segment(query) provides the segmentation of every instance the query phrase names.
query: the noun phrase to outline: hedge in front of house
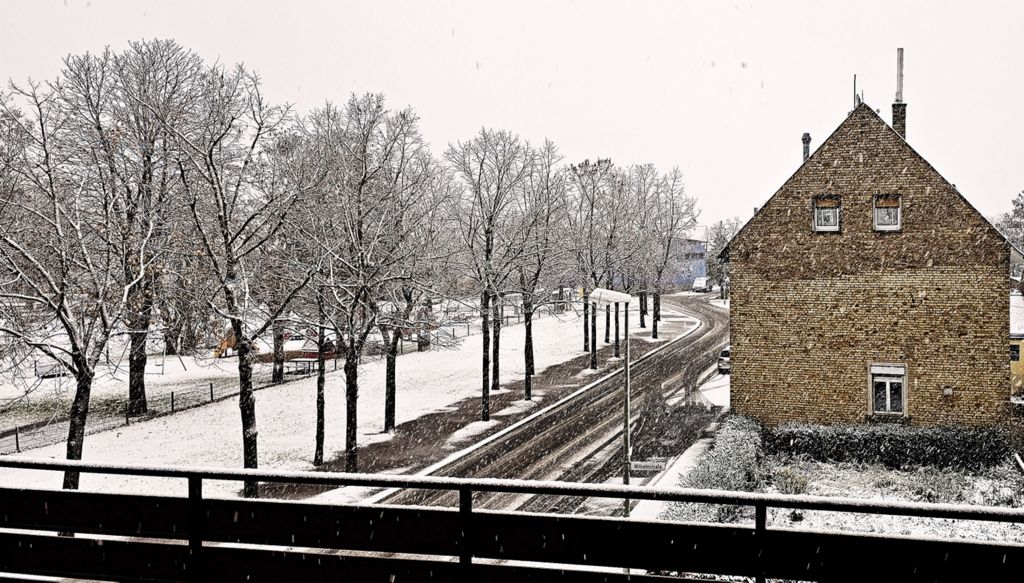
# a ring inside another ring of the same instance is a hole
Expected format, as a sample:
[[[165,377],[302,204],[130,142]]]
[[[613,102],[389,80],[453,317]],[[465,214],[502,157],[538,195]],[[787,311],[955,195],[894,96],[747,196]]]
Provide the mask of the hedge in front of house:
[[[767,453],[794,456],[799,455],[826,462],[856,462],[878,464],[897,469],[913,466],[949,467],[967,470],[976,470],[998,465],[1011,456],[1010,437],[1006,431],[998,428],[952,427],[919,427],[885,424],[867,425],[822,426],[798,424],[786,424],[764,432],[763,445]]]

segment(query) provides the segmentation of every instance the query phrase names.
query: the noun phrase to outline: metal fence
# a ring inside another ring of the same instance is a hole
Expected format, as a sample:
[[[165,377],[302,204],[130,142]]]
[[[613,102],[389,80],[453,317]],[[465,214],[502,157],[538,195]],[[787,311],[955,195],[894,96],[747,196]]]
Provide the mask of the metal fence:
[[[474,581],[666,582],[664,574],[707,575],[800,581],[1019,581],[1024,564],[1024,545],[813,531],[768,526],[768,512],[776,509],[923,517],[1024,524],[1024,510],[732,492],[512,480],[470,480],[451,478],[303,472],[120,466],[64,461],[0,458],[0,467],[175,478],[187,483],[187,498],[0,487],[0,572],[95,579],[181,581]],[[740,506],[754,509],[754,524],[708,524],[489,511],[474,507],[474,495],[481,492],[610,498]],[[453,493],[457,508],[311,504],[279,501],[207,498],[203,494],[204,481],[219,480],[441,490]]]

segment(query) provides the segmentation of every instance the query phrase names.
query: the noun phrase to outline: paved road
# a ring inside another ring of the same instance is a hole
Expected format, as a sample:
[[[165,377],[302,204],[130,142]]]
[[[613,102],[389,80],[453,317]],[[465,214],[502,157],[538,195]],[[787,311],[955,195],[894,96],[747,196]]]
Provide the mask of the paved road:
[[[622,395],[622,376],[616,375],[568,403],[558,407],[432,474],[437,476],[584,481],[603,481],[615,473],[617,454],[621,457]],[[664,401],[675,394],[692,388],[701,374],[713,365],[728,336],[728,312],[707,303],[708,296],[663,297],[664,303],[698,318],[702,324],[695,332],[633,366],[632,372],[634,459],[661,452],[673,445],[664,438],[685,423],[668,411]],[[546,510],[556,506],[563,513],[582,501],[528,498],[515,495],[480,493],[474,503],[474,507],[511,510]],[[455,493],[404,489],[382,500],[388,504],[456,505]]]

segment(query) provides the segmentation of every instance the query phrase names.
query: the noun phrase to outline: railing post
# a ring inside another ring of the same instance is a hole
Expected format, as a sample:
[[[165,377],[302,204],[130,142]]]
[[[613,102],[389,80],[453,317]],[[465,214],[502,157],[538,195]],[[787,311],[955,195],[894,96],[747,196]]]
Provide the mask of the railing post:
[[[209,385],[210,398],[211,404],[214,400],[214,387],[212,382],[210,382]]]
[[[461,567],[461,578],[464,583],[468,583],[472,581],[471,575],[472,565],[471,530],[472,524],[472,508],[473,504],[472,495],[472,490],[468,487],[464,486],[459,488],[459,511],[461,526],[461,530],[460,553],[459,560]]]
[[[175,402],[174,393],[172,390],[170,393],[170,405],[172,414],[175,410]]]
[[[189,523],[188,538],[189,553],[188,576],[189,581],[205,581],[205,568],[202,555],[203,529],[204,518],[203,513],[202,480],[200,476],[190,475],[188,479]]]
[[[757,549],[757,574],[755,578],[756,583],[765,583],[765,570],[764,566],[766,558],[766,522],[767,506],[762,502],[755,504],[755,541]]]
[[[15,426],[14,430],[15,442],[15,446],[16,453],[20,453],[21,452],[20,447],[20,442],[19,427]]]

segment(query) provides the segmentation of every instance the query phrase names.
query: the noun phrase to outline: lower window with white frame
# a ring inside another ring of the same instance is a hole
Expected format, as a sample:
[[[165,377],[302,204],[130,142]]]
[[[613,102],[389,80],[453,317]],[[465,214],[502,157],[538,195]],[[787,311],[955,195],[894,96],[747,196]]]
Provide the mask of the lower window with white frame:
[[[872,365],[870,370],[872,411],[877,414],[896,414],[901,415],[905,413],[905,388],[906,370],[903,365]]]

